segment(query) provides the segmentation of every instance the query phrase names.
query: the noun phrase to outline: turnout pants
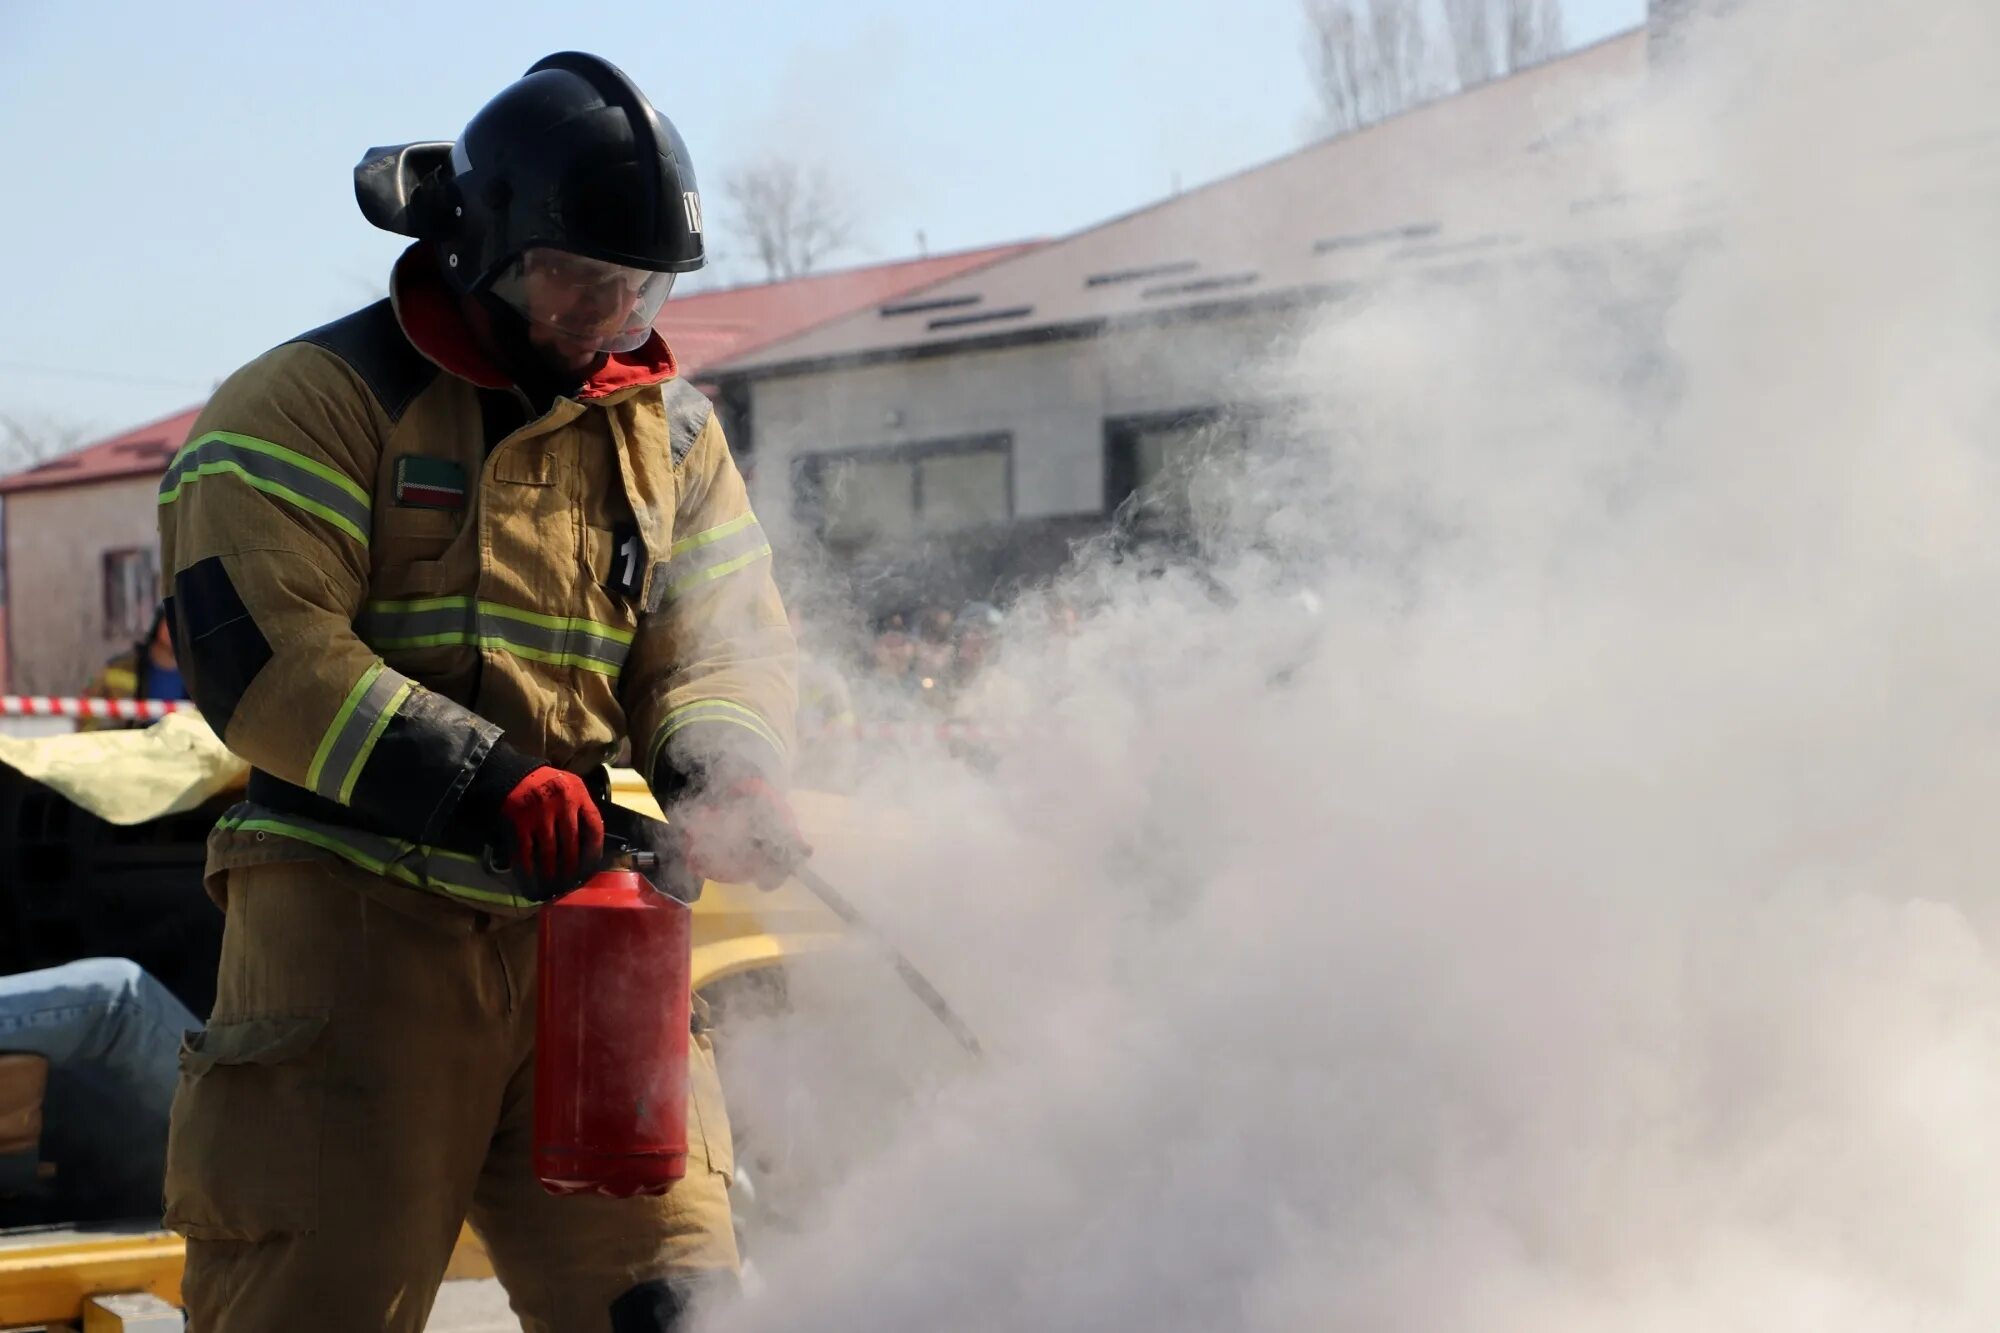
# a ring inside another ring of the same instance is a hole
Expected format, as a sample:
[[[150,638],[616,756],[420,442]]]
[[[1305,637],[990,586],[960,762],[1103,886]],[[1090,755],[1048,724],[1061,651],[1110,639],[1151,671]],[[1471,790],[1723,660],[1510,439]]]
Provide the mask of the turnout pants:
[[[531,1173],[536,920],[503,918],[383,880],[342,862],[290,861],[213,872],[210,887],[225,902],[226,924],[215,1015],[184,1043],[168,1147],[166,1221],[188,1238],[183,1294],[194,1333],[421,1331],[463,1220],[471,1219],[526,1330],[541,1333],[678,1328],[673,1311],[708,1290],[734,1288],[737,1260],[726,1190],[734,1163],[710,1042],[699,1034],[691,1050],[688,1176],[664,1196],[624,1200],[546,1195]]]

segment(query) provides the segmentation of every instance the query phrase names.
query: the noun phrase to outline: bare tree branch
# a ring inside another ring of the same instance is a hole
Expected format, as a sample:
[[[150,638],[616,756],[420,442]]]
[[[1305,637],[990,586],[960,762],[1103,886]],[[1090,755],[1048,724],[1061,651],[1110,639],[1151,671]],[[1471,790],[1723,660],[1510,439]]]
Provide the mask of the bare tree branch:
[[[1305,50],[1327,131],[1336,133],[1358,128],[1449,91],[1469,87],[1560,53],[1565,32],[1560,0],[1437,0],[1434,12],[1430,0],[1300,0],[1306,23]],[[1432,12],[1442,17],[1442,26],[1432,25]]]
[[[1443,12],[1459,88],[1469,87],[1490,79],[1495,71],[1495,48],[1492,19],[1492,0],[1442,0]]]
[[[1306,51],[1328,130],[1340,132],[1373,122],[1442,91],[1434,74],[1434,43],[1422,0],[1302,0],[1307,23]]]
[[[1377,87],[1375,119],[1383,117],[1420,102],[1434,90],[1427,70],[1430,40],[1422,6],[1409,0],[1369,0],[1369,22],[1382,72]]]
[[[812,272],[821,261],[851,245],[854,224],[825,170],[817,168],[809,170],[792,160],[774,157],[727,174],[722,188],[732,210],[731,225],[763,267],[767,281],[791,278]]]
[[[47,418],[0,414],[0,472],[9,473],[25,469],[75,450],[88,441],[93,430],[90,426]]]
[[[1559,0],[1506,0],[1507,18],[1507,69],[1517,70],[1553,57],[1561,52],[1564,46],[1564,22]]]
[[[1362,49],[1359,24],[1345,0],[1305,0],[1304,8],[1309,27],[1307,45],[1314,76],[1314,88],[1320,100],[1326,126],[1332,132],[1348,131],[1364,123],[1363,69],[1368,60]]]

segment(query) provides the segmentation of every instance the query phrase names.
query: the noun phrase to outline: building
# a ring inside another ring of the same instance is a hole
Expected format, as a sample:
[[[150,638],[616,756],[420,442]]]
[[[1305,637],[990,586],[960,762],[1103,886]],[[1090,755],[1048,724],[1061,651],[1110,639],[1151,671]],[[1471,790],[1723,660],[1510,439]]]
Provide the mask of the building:
[[[733,356],[708,371],[743,421],[736,434],[753,445],[760,469],[753,491],[761,517],[782,548],[822,550],[851,565],[879,611],[996,595],[1055,570],[1079,538],[1102,532],[1136,496],[1151,519],[1170,527],[1189,501],[1172,491],[1185,459],[1279,405],[1263,402],[1242,370],[1295,330],[1299,318],[1409,273],[1442,274],[1551,252],[1600,200],[1586,170],[1557,165],[1599,112],[1634,94],[1647,70],[1646,33],[1637,30],[1214,182],[1037,248]]]
[[[156,494],[158,480],[194,425],[199,409],[191,408],[0,480],[6,599],[4,622],[4,687],[12,692],[65,694],[75,691],[102,661],[136,641],[147,628],[158,598]],[[690,294],[668,302],[658,323],[688,375],[714,394],[703,368],[850,311],[893,300],[902,293],[1026,253],[1034,241],[814,274],[778,283],[749,285]]]
[[[6,574],[7,689],[25,693],[73,693],[105,659],[143,637],[155,608],[158,582],[156,515],[158,480],[193,425],[199,409],[188,409],[0,480],[0,501],[5,504],[3,557]]]

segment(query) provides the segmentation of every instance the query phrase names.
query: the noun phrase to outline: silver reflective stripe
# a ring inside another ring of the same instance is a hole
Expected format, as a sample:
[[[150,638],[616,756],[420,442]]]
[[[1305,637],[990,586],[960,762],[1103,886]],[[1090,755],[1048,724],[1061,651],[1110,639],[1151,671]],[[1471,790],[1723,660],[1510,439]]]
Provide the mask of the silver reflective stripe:
[[[500,650],[517,656],[554,665],[573,666],[616,676],[629,656],[632,632],[579,618],[550,616],[461,597],[366,604],[355,628],[362,639],[377,652],[445,645],[469,645]]]
[[[383,731],[412,690],[412,681],[377,662],[361,676],[322,739],[308,771],[308,785],[316,794],[344,805],[350,801],[355,784]]]
[[[217,831],[267,834],[288,838],[327,851],[365,870],[410,885],[482,905],[524,908],[535,904],[515,893],[512,880],[489,871],[476,857],[276,812],[248,803],[218,822]]]
[[[672,710],[661,722],[648,746],[644,773],[650,778],[668,741],[679,732],[704,724],[733,726],[749,731],[771,746],[781,761],[786,757],[784,747],[776,732],[764,718],[749,707],[731,700],[708,699],[690,702]]]
[[[727,576],[770,556],[772,547],[753,512],[746,511],[735,519],[674,543],[663,572],[666,583],[664,600],[669,603],[708,583]]]
[[[366,605],[355,625],[360,637],[378,652],[388,648],[427,646],[468,642],[474,620],[472,600],[468,598],[443,598],[409,602],[373,602]]]
[[[626,660],[633,637],[631,632],[576,618],[547,617],[483,602],[479,604],[478,632],[481,643],[521,656],[558,665],[572,665],[616,675]]]
[[[230,432],[211,432],[185,446],[172,461],[159,487],[159,505],[173,504],[187,486],[204,477],[230,475],[259,490],[330,523],[365,546],[369,540],[372,516],[371,498],[357,483],[325,464],[273,442]]]

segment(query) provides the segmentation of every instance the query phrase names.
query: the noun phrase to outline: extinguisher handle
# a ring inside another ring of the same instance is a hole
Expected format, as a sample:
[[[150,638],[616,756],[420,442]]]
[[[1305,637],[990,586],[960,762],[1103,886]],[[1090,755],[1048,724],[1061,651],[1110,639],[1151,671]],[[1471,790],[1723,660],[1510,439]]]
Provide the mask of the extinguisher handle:
[[[659,892],[690,905],[700,897],[704,884],[688,871],[684,836],[677,828],[607,801],[599,806],[605,827],[606,858],[613,864],[623,864],[643,875]]]
[[[704,883],[687,869],[685,838],[680,829],[616,803],[612,796],[609,771],[601,766],[584,774],[585,785],[598,809],[604,825],[606,864],[621,864],[642,874],[658,892],[691,905],[701,896]]]

